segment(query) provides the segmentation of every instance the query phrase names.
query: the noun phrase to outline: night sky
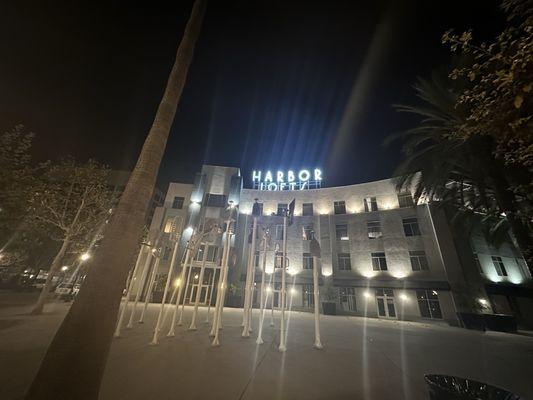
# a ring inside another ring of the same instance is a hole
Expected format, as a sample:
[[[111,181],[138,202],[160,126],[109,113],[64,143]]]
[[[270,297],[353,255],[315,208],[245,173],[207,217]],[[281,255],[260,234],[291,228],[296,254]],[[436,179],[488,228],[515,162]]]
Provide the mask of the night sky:
[[[505,21],[495,1],[331,1],[217,1],[211,0],[159,175],[159,186],[164,190],[169,181],[190,182],[203,163],[240,167],[248,187],[252,169],[323,168],[326,186],[343,185],[390,177],[400,158],[399,146],[384,148],[381,143],[387,135],[415,125],[414,118],[394,112],[391,104],[416,102],[411,86],[418,76],[425,76],[450,60],[449,50],[439,43],[442,33],[449,28],[460,30],[472,27],[477,38],[491,38]],[[157,2],[10,1],[0,5],[0,130],[4,131],[19,123],[36,133],[35,160],[55,159],[70,154],[82,161],[92,157],[119,169],[131,169],[151,124],[193,1]]]

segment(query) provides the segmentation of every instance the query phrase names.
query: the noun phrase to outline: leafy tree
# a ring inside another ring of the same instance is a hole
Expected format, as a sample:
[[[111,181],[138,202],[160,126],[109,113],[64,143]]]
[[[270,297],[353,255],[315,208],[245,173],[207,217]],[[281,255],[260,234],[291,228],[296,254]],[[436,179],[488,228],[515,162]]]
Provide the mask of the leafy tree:
[[[22,223],[27,212],[28,200],[33,181],[32,176],[33,171],[30,165],[30,151],[34,135],[25,131],[23,125],[17,125],[12,129],[0,135],[0,249],[5,250],[14,239],[21,229]]]
[[[145,216],[155,184],[159,167],[192,59],[195,44],[199,36],[206,5],[206,0],[196,0],[176,55],[175,62],[170,73],[165,91],[138,160],[119,203],[107,228],[83,285],[68,313],[52,341],[25,399],[75,398],[80,400],[97,398],[115,326],[123,288],[141,235]]]
[[[452,52],[471,57],[472,63],[455,69],[449,74],[452,79],[465,78],[470,84],[458,93],[457,106],[465,110],[465,118],[451,133],[454,138],[465,140],[475,136],[490,136],[494,142],[493,153],[508,165],[519,165],[533,172],[533,122],[532,118],[533,98],[533,0],[504,0],[501,5],[507,16],[507,26],[492,42],[475,44],[471,30],[458,34],[448,31],[443,35],[442,42],[450,45]],[[530,201],[533,182],[529,181],[525,187],[519,187],[514,189],[529,193]]]
[[[73,159],[66,159],[55,165],[49,162],[42,164],[39,168],[42,172],[34,186],[34,191],[29,201],[30,206],[28,217],[34,228],[42,232],[47,232],[50,238],[60,243],[59,249],[53,260],[44,286],[37,302],[32,310],[32,314],[40,314],[42,310],[54,276],[59,272],[68,249],[80,242],[85,242],[93,237],[105,223],[112,205],[112,198],[106,184],[108,172],[106,168],[93,161],[89,161],[85,164],[77,165]]]
[[[451,205],[457,212],[455,219],[464,221],[466,225],[482,214],[489,238],[502,238],[507,232],[511,228],[529,265],[533,266],[532,254],[533,242],[531,235],[531,204],[526,197],[508,189],[510,185],[519,186],[531,177],[523,169],[506,163],[495,155],[495,140],[490,136],[476,134],[462,139],[455,133],[468,119],[468,108],[458,103],[458,96],[451,87],[451,82],[435,74],[431,81],[420,79],[414,88],[423,105],[416,106],[399,105],[395,107],[400,111],[414,114],[422,118],[419,125],[402,133],[404,159],[397,169],[398,186],[402,188],[414,188],[414,195],[417,201],[421,198],[439,201],[442,206]],[[392,136],[388,142],[395,139],[399,136]]]

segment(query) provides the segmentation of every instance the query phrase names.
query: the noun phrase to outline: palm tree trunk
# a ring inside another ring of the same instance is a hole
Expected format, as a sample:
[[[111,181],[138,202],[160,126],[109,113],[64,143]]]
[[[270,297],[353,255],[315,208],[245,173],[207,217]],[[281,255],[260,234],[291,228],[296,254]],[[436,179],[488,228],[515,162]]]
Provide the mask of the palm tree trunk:
[[[138,160],[99,248],[81,290],[50,345],[38,372],[25,399],[97,399],[114,330],[124,282],[128,273],[132,256],[135,252],[141,233],[145,216],[156,180],[157,174],[180,97],[185,83],[195,44],[199,35],[206,4],[206,0],[196,0],[177,53],[175,63],[171,71],[164,94]]]

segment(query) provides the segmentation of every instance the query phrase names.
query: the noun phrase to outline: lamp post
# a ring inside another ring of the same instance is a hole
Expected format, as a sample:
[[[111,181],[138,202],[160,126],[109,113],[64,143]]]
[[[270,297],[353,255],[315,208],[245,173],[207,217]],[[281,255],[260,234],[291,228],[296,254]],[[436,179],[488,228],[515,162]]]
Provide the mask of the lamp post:
[[[155,252],[155,248],[154,248],[147,252],[145,263],[142,273],[140,281],[138,282],[136,294],[135,299],[130,316],[129,321],[126,328],[131,329],[133,326],[133,322],[134,316],[142,291],[142,289],[145,284],[152,259]]]
[[[144,318],[152,293],[155,283],[158,267],[159,269],[159,264],[161,256],[161,248],[158,248],[154,254],[155,258],[155,262],[152,271],[150,275],[149,285],[147,291],[145,295],[145,300],[143,308],[138,323],[144,323]]]
[[[207,310],[205,322],[207,325],[209,322],[210,311],[212,299],[212,294],[214,290],[214,288],[216,277],[217,270],[216,265],[213,269],[213,274],[210,286],[209,287],[209,293]],[[220,279],[220,273],[219,275],[219,281]]]
[[[263,344],[262,334],[264,318],[264,313],[268,296],[265,292],[266,292],[265,283],[266,263],[267,253],[267,241],[268,229],[265,229],[263,236],[263,254],[262,273],[261,280],[260,303],[260,313],[258,335],[256,341],[257,344]]]
[[[250,319],[251,315],[250,311],[252,300],[253,273],[255,257],[255,247],[257,227],[257,216],[253,215],[253,223],[251,243],[249,254],[247,269],[246,281],[245,288],[245,298],[243,310],[243,330],[241,336],[244,337],[250,337]]]
[[[310,250],[313,257],[313,284],[314,306],[314,315],[315,337],[314,347],[317,349],[323,349],[320,336],[319,313],[319,296],[318,273],[318,261],[321,256],[321,252],[320,245],[317,240],[313,237],[310,244]]]
[[[280,338],[279,351],[284,352],[286,348],[285,315],[286,301],[286,270],[288,257],[287,256],[287,230],[289,222],[289,216],[291,225],[294,212],[295,202],[294,198],[289,205],[288,209],[285,211],[283,219],[283,249],[281,287],[281,313],[280,334]]]
[[[204,242],[204,248],[203,252],[202,263],[198,280],[198,284],[195,299],[194,308],[189,329],[190,330],[197,330],[196,322],[198,310],[201,294],[206,263],[207,259],[207,255],[209,246],[208,246],[207,242]]]

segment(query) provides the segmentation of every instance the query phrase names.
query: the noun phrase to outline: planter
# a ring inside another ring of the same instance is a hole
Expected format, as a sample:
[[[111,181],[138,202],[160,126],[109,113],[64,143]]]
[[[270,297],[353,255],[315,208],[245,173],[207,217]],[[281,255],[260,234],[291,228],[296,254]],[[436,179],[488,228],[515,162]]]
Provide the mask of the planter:
[[[485,320],[483,314],[465,313],[457,313],[458,316],[464,328],[474,330],[485,331],[486,329]]]
[[[495,314],[485,314],[483,315],[486,328],[493,331],[507,332],[512,333],[517,333],[517,324],[516,319],[513,315]]]
[[[323,302],[322,305],[323,314],[326,315],[336,315],[336,303],[332,302]]]
[[[427,385],[431,400],[520,400],[520,397],[508,391],[483,383],[468,379],[451,376],[441,375],[425,375],[426,386]]]

